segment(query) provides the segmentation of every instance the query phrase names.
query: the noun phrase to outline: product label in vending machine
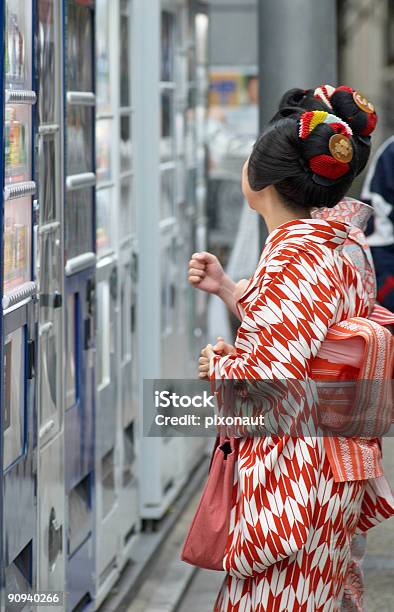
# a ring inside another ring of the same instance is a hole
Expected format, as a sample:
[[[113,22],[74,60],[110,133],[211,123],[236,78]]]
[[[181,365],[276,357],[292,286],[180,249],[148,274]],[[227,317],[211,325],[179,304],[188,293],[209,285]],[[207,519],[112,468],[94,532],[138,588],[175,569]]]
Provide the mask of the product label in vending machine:
[[[17,13],[7,10],[7,29],[5,51],[5,64],[7,80],[10,85],[23,85],[24,79],[25,49],[25,42],[23,32],[23,25],[21,28],[20,19]]]

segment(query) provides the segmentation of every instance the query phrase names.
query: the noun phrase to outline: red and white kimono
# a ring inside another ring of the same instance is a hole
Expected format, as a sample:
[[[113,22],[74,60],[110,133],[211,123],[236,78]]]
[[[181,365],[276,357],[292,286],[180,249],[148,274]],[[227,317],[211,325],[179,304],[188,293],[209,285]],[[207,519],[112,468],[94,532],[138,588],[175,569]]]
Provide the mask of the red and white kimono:
[[[367,481],[336,482],[326,453],[323,437],[255,437],[241,438],[235,478],[230,530],[223,567],[228,573],[215,607],[216,612],[334,611],[340,609],[344,579],[350,559],[350,542],[359,524],[365,497]],[[368,317],[371,305],[367,289],[356,267],[340,253],[351,227],[338,221],[308,219],[292,221],[281,226],[269,236],[257,269],[240,301],[244,314],[235,344],[238,354],[211,358],[211,380],[220,379],[278,380],[289,379],[304,380],[310,377],[311,366],[330,328],[335,324],[353,317]]]

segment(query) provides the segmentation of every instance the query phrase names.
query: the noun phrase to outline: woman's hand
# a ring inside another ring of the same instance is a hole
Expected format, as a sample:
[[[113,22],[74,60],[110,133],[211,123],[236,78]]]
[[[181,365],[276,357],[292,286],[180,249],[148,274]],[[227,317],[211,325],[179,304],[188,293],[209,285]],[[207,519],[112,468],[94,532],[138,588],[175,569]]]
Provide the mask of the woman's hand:
[[[216,256],[208,252],[201,252],[199,253],[194,253],[189,263],[188,279],[190,284],[194,287],[212,294],[218,294],[222,287],[225,276],[224,270]]]
[[[209,365],[211,357],[215,355],[221,355],[236,354],[236,350],[235,347],[229,344],[225,343],[222,337],[218,337],[217,342],[215,346],[208,344],[201,352],[199,360],[199,378],[204,379],[209,379]]]
[[[212,345],[209,343],[206,347],[201,350],[199,361],[199,379],[209,379],[209,363],[211,358],[214,354]]]
[[[228,343],[226,343],[222,337],[218,337],[216,345],[213,348],[214,353],[221,356],[228,355],[236,355],[236,350],[234,346]]]

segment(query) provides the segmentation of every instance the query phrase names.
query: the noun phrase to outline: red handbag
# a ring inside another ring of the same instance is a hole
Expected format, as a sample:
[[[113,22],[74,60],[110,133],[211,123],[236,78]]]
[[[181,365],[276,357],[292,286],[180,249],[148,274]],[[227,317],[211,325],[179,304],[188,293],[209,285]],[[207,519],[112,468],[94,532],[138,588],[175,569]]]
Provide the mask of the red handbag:
[[[214,449],[207,481],[194,517],[183,546],[181,557],[183,561],[201,568],[215,570],[223,570],[223,560],[229,532],[229,528],[234,477],[234,467],[238,452],[238,440],[234,438],[218,438]]]

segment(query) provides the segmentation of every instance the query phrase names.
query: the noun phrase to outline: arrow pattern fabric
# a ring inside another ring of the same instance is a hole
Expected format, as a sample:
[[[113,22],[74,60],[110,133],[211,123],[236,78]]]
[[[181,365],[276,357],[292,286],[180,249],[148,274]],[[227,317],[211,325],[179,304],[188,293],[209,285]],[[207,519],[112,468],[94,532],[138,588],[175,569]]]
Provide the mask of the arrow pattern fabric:
[[[350,560],[350,543],[365,509],[373,505],[366,481],[336,482],[325,449],[323,438],[305,437],[255,437],[241,438],[235,476],[230,527],[224,563],[227,576],[215,605],[215,612],[335,611],[340,609],[345,577]],[[372,309],[368,292],[356,267],[341,253],[351,227],[338,221],[315,219],[293,221],[282,225],[269,236],[257,269],[240,301],[245,314],[235,341],[236,355],[213,356],[210,366],[211,380],[252,380],[309,379],[311,366],[331,326],[352,317],[367,317]],[[361,532],[375,524],[376,516],[371,510],[372,519],[365,519]],[[392,509],[378,520],[390,517]]]

